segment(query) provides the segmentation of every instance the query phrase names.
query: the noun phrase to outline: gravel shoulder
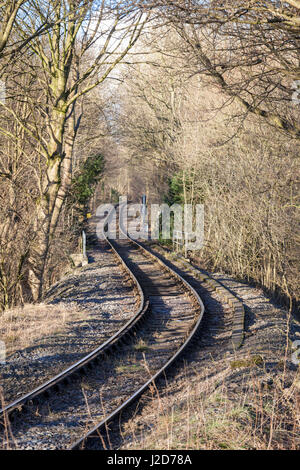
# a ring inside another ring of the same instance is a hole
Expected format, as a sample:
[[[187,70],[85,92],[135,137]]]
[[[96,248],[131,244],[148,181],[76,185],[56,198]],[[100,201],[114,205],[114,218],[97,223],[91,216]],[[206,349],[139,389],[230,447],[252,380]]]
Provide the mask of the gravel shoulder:
[[[95,249],[89,252],[89,264],[83,268],[78,268],[51,287],[40,307],[47,311],[48,306],[50,316],[55,311],[61,313],[61,319],[53,318],[58,324],[54,331],[48,335],[37,335],[30,346],[19,348],[7,356],[5,364],[0,365],[1,388],[5,404],[26,393],[63,370],[97,347],[117,331],[134,315],[139,305],[139,301],[134,294],[132,286],[125,279],[113,253],[106,244],[102,243]],[[33,315],[30,320],[34,329],[36,319]],[[32,307],[37,310],[40,306],[36,305]]]
[[[159,389],[145,400],[141,401],[140,413],[126,423],[122,431],[123,439],[120,445],[121,449],[300,449],[300,378],[299,367],[292,361],[292,342],[300,339],[300,323],[294,318],[289,316],[288,312],[268,298],[261,289],[250,286],[222,273],[214,273],[210,275],[220,282],[242,301],[245,308],[245,337],[242,347],[234,352],[231,347],[232,311],[220,298],[217,293],[198,281],[193,281],[183,266],[160,247],[151,248],[168,258],[172,265],[177,267],[179,273],[191,281],[201,296],[206,308],[198,342],[185,354],[184,361],[168,378],[168,385]],[[159,403],[159,407],[153,405]]]

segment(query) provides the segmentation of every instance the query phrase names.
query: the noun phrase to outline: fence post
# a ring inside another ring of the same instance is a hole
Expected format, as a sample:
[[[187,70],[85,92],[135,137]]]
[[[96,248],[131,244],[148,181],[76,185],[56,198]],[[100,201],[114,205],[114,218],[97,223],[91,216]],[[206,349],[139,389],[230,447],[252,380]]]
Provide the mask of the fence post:
[[[0,341],[0,364],[4,365],[6,361],[6,345],[4,341]]]
[[[147,212],[147,208],[146,195],[143,195],[142,198],[141,216],[142,222],[141,220],[142,228],[141,226],[142,235],[145,237],[143,238],[149,239],[148,226]]]
[[[5,104],[6,100],[6,86],[4,81],[2,80],[0,80],[0,102],[4,104]]]
[[[82,252],[83,258],[86,258],[86,234],[84,230],[82,232]]]

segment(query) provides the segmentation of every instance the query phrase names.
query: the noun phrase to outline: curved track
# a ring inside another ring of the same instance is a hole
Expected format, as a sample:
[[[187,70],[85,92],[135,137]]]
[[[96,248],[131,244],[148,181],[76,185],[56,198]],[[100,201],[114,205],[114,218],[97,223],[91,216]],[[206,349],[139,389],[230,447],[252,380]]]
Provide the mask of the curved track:
[[[97,442],[103,442],[109,423],[116,419],[121,413],[141,396],[159,377],[164,375],[169,367],[177,360],[195,336],[204,313],[204,305],[194,288],[177,273],[169,267],[165,263],[137,241],[130,238],[120,221],[120,230],[124,236],[124,240],[113,241],[108,237],[110,243],[132,271],[140,283],[145,296],[150,301],[151,319],[151,324],[156,327],[158,323],[164,323],[166,314],[165,303],[171,304],[169,323],[169,327],[165,329],[165,333],[168,337],[168,341],[176,343],[176,347],[170,350],[170,355],[168,359],[141,387],[116,409],[79,439],[70,449],[84,449],[97,447]],[[185,301],[185,297],[189,297],[189,302]]]
[[[137,242],[129,238],[123,226],[121,226],[122,239],[115,240],[108,234],[105,238],[114,251],[119,261],[131,278],[136,288],[136,292],[140,299],[140,306],[138,311],[126,325],[107,341],[89,354],[49,381],[4,408],[1,412],[3,421],[7,421],[7,415],[13,416],[14,411],[20,415],[26,410],[30,412],[34,406],[57,394],[56,400],[60,400],[59,393],[73,386],[73,379],[80,374],[88,375],[100,369],[100,365],[106,357],[111,357],[113,352],[118,351],[118,356],[126,355],[126,345],[130,345],[129,349],[133,347],[136,333],[139,332],[140,338],[147,343],[147,353],[142,355],[148,361],[146,381],[144,374],[133,393],[132,390],[119,406],[113,406],[103,413],[106,417],[100,421],[87,432],[81,432],[81,437],[75,441],[72,435],[73,444],[68,444],[68,448],[73,449],[94,447],[102,439],[101,430],[107,429],[108,423],[114,420],[127,407],[131,404],[154,382],[168,369],[188,345],[193,338],[200,324],[204,311],[203,303],[194,289],[179,275]],[[126,377],[120,383],[120,389],[126,385]],[[113,218],[113,210],[107,218],[107,222]]]

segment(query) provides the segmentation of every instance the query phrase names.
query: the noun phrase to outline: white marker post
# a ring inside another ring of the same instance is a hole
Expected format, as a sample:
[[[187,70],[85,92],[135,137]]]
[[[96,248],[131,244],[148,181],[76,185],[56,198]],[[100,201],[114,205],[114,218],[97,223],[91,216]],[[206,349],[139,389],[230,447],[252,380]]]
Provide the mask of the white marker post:
[[[147,239],[149,238],[148,233],[148,223],[147,210],[146,195],[143,195],[142,198],[142,207],[141,211],[142,223],[142,235],[143,235],[145,239]]]
[[[88,260],[86,248],[86,235],[85,231],[82,231],[82,266],[84,266],[88,264]]]
[[[182,250],[183,244],[183,235],[182,231],[173,230],[173,251],[175,245],[176,254],[181,248]]]
[[[0,80],[0,103],[5,104],[6,98],[6,86],[4,81],[2,80]]]
[[[0,364],[4,365],[6,362],[6,346],[4,342],[2,341],[0,341]]]
[[[85,231],[82,231],[82,252],[84,259],[86,256],[86,235]]]

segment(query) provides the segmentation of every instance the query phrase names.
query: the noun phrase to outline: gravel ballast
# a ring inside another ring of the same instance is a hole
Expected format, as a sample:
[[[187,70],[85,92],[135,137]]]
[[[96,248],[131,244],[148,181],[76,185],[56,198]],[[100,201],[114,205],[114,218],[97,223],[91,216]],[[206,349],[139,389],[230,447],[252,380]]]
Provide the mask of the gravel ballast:
[[[139,306],[139,299],[134,295],[133,288],[126,280],[111,250],[104,243],[89,253],[89,265],[79,268],[52,286],[44,299],[43,307],[58,305],[64,312],[60,328],[53,334],[35,339],[34,343],[28,347],[17,350],[6,358],[6,363],[1,365],[1,381],[2,393],[6,404],[21,396],[65,369],[101,344],[122,327],[135,313]],[[34,322],[34,318],[30,320]]]

